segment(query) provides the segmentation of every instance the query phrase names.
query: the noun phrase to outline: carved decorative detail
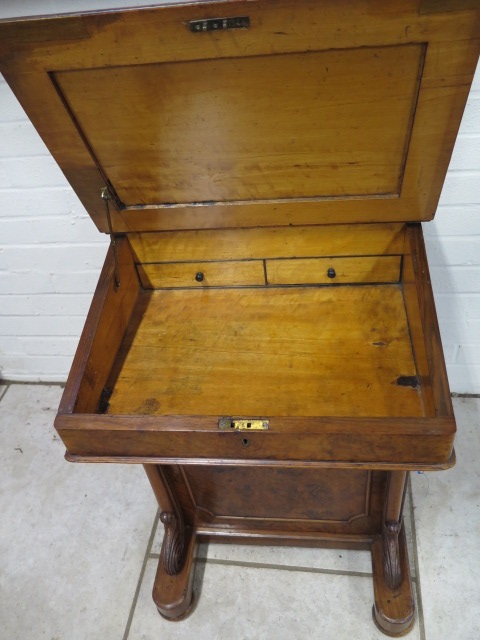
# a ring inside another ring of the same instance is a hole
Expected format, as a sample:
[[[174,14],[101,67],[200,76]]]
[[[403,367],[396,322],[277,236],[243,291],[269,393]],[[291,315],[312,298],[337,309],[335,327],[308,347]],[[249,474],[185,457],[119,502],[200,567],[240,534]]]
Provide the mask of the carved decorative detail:
[[[185,531],[183,519],[179,512],[176,514],[169,512],[161,512],[160,519],[165,528],[165,535],[163,543],[162,551],[164,568],[167,574],[172,575],[178,574],[182,568],[184,560],[185,538]]]
[[[383,554],[385,579],[387,584],[390,589],[397,589],[401,583],[401,573],[399,551],[399,542],[398,538],[402,523],[394,521],[384,523],[383,536]]]

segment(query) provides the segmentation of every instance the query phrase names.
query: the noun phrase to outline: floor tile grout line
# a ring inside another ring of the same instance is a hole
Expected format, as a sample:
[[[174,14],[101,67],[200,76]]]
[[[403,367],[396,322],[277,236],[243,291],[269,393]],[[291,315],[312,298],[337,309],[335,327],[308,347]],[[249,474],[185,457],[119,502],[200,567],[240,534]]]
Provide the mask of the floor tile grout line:
[[[476,399],[480,398],[480,394],[476,393],[470,393],[452,392],[451,395],[452,398],[455,399],[457,398]]]
[[[408,486],[410,502],[409,506],[410,510],[411,529],[414,554],[414,562],[416,578],[416,587],[418,611],[418,616],[420,640],[426,640],[426,634],[421,587],[419,564],[416,529],[414,509],[413,493],[412,486],[411,477],[408,478]]]
[[[10,383],[8,383],[0,385],[0,401],[4,398],[10,386]],[[2,392],[1,388],[4,387],[3,391]]]
[[[3,379],[0,383],[10,386],[52,386],[56,386],[65,387],[65,381],[43,381],[15,380]]]
[[[334,575],[341,575],[349,577],[354,577],[371,578],[373,574],[368,572],[345,571],[307,567],[291,565],[278,565],[266,563],[259,563],[236,561],[209,559],[207,558],[200,558],[197,561],[215,565],[234,566],[238,566],[247,568],[260,569],[282,570],[286,571],[306,573]]]
[[[261,563],[244,561],[226,560],[219,559],[197,558],[196,561],[198,563],[227,566],[235,566],[253,569],[259,569],[282,570],[294,572],[347,576],[354,577],[366,577],[371,578],[373,574],[369,572],[327,569],[308,567],[293,565],[283,565],[267,563]],[[149,559],[159,559],[160,554],[156,553],[151,553]]]
[[[149,538],[146,551],[144,557],[137,584],[133,599],[122,640],[127,640],[129,635],[140,591],[143,581],[147,564],[151,554],[151,548],[152,548],[160,516],[160,511],[158,508],[157,510]]]

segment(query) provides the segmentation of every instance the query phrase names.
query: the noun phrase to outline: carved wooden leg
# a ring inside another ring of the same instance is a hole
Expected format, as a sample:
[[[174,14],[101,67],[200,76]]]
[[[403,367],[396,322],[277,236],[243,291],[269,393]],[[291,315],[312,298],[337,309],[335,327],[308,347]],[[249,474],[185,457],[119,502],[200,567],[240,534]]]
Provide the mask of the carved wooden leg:
[[[157,465],[143,465],[161,510],[160,520],[165,525],[165,533],[153,590],[153,599],[161,615],[170,620],[177,620],[185,618],[191,611],[193,596],[193,585],[194,563],[196,555],[196,538],[195,533],[191,528],[185,526],[183,515],[180,509],[161,466]]]
[[[173,575],[167,573],[163,559],[163,546],[160,557],[156,574],[152,596],[161,616],[172,621],[178,621],[187,617],[193,609],[193,588],[194,566],[197,549],[197,543],[195,531],[188,526],[186,529],[186,552],[181,570],[177,573]]]
[[[406,484],[407,472],[396,471],[389,473],[383,530],[372,545],[372,558],[375,601],[373,611],[374,620],[381,631],[390,636],[402,636],[409,632],[414,623],[415,609],[410,574],[407,547],[402,515]]]

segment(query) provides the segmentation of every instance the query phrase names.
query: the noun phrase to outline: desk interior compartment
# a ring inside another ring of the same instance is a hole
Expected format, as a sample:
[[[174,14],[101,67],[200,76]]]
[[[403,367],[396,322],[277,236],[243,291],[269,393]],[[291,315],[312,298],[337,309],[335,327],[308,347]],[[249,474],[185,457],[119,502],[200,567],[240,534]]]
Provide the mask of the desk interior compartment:
[[[451,454],[454,426],[450,405],[439,390],[446,382],[436,320],[428,311],[432,296],[425,268],[421,227],[388,223],[350,227],[339,225],[310,227],[142,233],[125,236],[117,244],[119,287],[115,286],[113,250],[109,251],[56,423],[72,456],[117,456],[237,460],[266,459],[366,461],[403,457],[404,462],[447,464]],[[236,418],[268,420],[268,430],[229,433],[219,428],[221,419]]]

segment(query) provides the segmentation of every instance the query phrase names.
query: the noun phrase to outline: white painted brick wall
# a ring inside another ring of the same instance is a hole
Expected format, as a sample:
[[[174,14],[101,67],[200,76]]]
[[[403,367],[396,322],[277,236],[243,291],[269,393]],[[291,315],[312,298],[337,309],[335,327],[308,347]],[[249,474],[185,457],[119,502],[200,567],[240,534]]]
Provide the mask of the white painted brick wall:
[[[7,379],[62,381],[66,378],[108,244],[106,238],[98,232],[4,81],[0,79],[0,376]],[[477,71],[435,220],[424,225],[434,291],[451,388],[455,392],[480,393],[480,71]],[[54,0],[3,0],[0,4],[0,18],[15,16],[151,4],[134,0],[73,0],[67,3]]]
[[[39,380],[62,381],[66,378],[91,299],[108,244],[104,236],[98,232],[5,82],[1,78],[0,85],[0,377],[13,380]]]
[[[480,393],[480,67],[477,71],[464,116],[437,212],[435,220],[424,225],[424,229],[437,310],[451,388],[456,392]]]

